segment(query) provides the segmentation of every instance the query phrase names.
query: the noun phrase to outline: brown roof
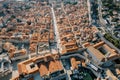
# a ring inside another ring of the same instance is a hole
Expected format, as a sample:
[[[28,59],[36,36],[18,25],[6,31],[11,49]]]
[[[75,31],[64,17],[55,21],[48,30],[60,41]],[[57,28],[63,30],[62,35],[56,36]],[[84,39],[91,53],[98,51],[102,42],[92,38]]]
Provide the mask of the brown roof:
[[[119,75],[120,75],[120,69],[118,67],[116,70],[116,74]]]
[[[41,76],[48,75],[46,74],[52,73],[59,70],[63,70],[63,68],[61,62],[58,60],[53,60],[48,62],[43,62],[38,66],[40,67],[39,70]]]
[[[110,52],[110,56],[109,54],[108,59],[112,59],[115,58],[120,57],[120,54],[116,53],[114,49],[110,48],[107,44],[105,44],[103,45],[105,49],[109,52]]]
[[[115,49],[110,48],[107,44],[102,45],[106,48],[104,49],[108,49],[106,50],[108,51],[112,54],[111,55],[113,54],[116,55],[117,53],[113,50]]]
[[[19,80],[19,76],[15,77],[9,80]]]
[[[105,57],[100,51],[96,49],[92,46],[89,46],[88,49],[93,55],[101,61],[105,59]]]
[[[73,58],[70,58],[72,68],[74,69],[78,68],[78,64],[81,64],[81,61],[79,59],[77,62],[76,58],[72,57]],[[84,65],[86,64],[82,61],[82,62]]]
[[[94,45],[92,46],[96,48],[102,46],[104,43],[104,41],[100,41],[102,42],[97,43]]]
[[[41,63],[40,62],[39,68],[40,66],[39,71],[41,76],[48,75],[46,74],[52,73],[56,71],[64,69],[63,68],[61,62],[59,60],[55,60],[54,56],[55,57],[57,57],[57,55],[53,55],[53,56],[50,54],[46,55],[45,57],[47,60],[47,62],[45,61]]]
[[[33,60],[32,59],[28,59],[28,60],[22,62],[18,64],[18,70],[19,74],[30,74],[35,72],[39,70],[38,69],[37,65],[34,66],[36,67],[30,68],[30,64],[34,63],[33,62]]]
[[[33,73],[37,71],[39,71],[41,76],[48,75],[50,73],[52,73],[59,70],[63,70],[63,68],[61,62],[58,60],[54,60],[57,59],[57,54],[52,54],[54,55],[50,54],[48,54],[44,56],[40,56],[29,59],[25,61],[19,63],[18,66],[18,70],[19,74],[23,73],[24,74],[29,74]],[[39,65],[38,63],[38,67],[35,63],[35,67],[31,68],[30,69],[30,64],[33,64],[38,61],[40,60]]]
[[[107,71],[106,69],[106,74],[113,80],[118,80],[118,78],[112,73],[114,72],[112,72],[108,69]],[[119,69],[118,72],[120,75]]]
[[[87,42],[82,45],[85,47],[87,47],[91,45],[89,44],[91,43]]]
[[[47,75],[49,72],[49,71],[44,63],[42,63],[38,66],[40,67],[39,70],[41,76]]]
[[[52,73],[56,71],[61,70],[63,69],[62,64],[61,65],[60,61],[56,60],[57,61],[50,61],[49,64],[49,72]]]
[[[77,68],[76,59],[74,58],[69,59],[71,60],[71,65],[73,69],[76,69]]]

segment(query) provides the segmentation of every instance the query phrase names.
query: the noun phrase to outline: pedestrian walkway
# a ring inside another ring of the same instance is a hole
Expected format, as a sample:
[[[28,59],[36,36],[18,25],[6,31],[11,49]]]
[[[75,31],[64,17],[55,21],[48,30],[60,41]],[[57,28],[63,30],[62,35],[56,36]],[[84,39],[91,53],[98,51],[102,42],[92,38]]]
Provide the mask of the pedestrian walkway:
[[[53,18],[54,28],[56,40],[57,44],[57,48],[61,51],[60,38],[57,25],[55,14],[53,7],[51,7],[52,14]]]

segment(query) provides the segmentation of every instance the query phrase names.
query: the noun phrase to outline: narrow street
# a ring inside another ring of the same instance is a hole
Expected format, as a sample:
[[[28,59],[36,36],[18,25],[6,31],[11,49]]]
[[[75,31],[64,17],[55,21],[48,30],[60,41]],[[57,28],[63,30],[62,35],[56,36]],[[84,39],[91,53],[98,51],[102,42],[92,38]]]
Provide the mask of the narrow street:
[[[57,46],[58,50],[62,51],[61,50],[60,46],[61,48],[60,42],[60,38],[57,25],[55,13],[53,7],[53,5],[51,8],[53,20],[54,29],[55,35],[55,39],[57,43]]]
[[[87,0],[88,9],[89,17],[89,23],[90,25],[92,20],[91,17],[91,9],[90,0]]]

